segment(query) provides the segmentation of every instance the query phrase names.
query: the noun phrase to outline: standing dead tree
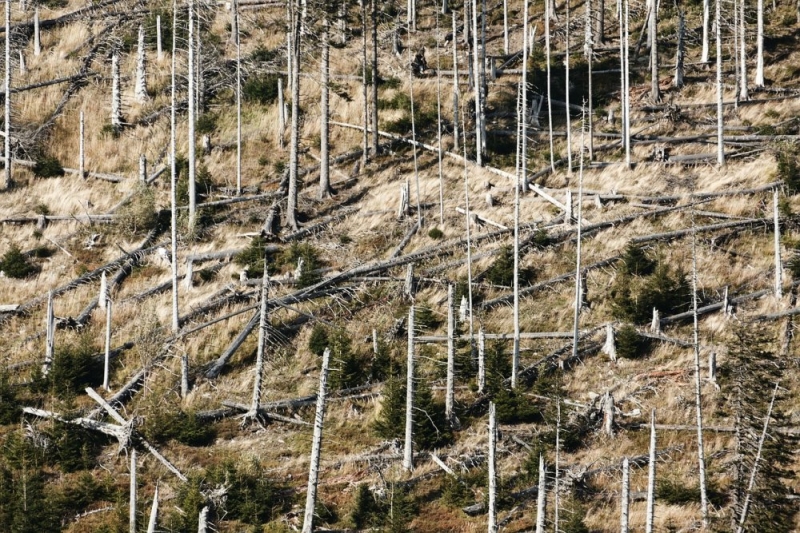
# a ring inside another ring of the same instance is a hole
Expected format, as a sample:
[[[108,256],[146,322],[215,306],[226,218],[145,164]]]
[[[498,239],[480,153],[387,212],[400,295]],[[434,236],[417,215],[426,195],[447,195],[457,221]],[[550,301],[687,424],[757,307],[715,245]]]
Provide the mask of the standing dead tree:
[[[329,118],[330,113],[329,108],[330,53],[329,30],[329,15],[327,6],[323,6],[323,15],[322,30],[320,38],[322,48],[321,75],[321,113],[320,136],[320,172],[318,198],[322,199],[329,198],[331,194],[330,180],[329,131],[330,133]]]
[[[620,501],[620,529],[621,533],[629,533],[629,513],[630,491],[630,471],[628,458],[627,457],[623,459],[622,476],[622,485]]]
[[[757,5],[757,58],[755,79],[754,83],[757,88],[761,88],[765,86],[764,73],[764,0],[758,0]]]
[[[11,170],[12,164],[10,127],[11,119],[11,71],[12,67],[10,58],[11,38],[10,22],[11,16],[10,6],[11,2],[7,0],[5,4],[5,42],[4,89],[5,93],[4,98],[4,188],[9,190],[12,186],[12,177]],[[38,6],[36,12],[38,16]]]
[[[721,11],[721,0],[715,0],[716,10],[715,9],[716,43],[716,74],[717,108],[717,165],[721,168],[725,163],[724,149],[723,128],[724,117],[723,108],[722,65]]]
[[[330,355],[330,349],[326,348],[323,355],[322,366],[320,374],[319,389],[317,399],[313,433],[311,455],[302,533],[312,533],[318,483],[321,448],[326,399],[327,385]]]
[[[403,468],[409,471],[413,470],[413,420],[414,398],[414,346],[415,308],[413,302],[409,309],[409,313],[407,326],[408,334],[407,359],[406,409],[405,418],[405,434],[403,464]]]
[[[655,408],[651,412],[650,443],[649,451],[647,496],[646,515],[646,533],[652,533],[654,526],[654,514],[656,478],[656,438],[655,415]]]
[[[496,454],[497,434],[496,411],[494,402],[490,402],[489,407],[489,416],[488,431],[489,435],[488,448],[488,488],[489,492],[488,499],[488,533],[497,533],[496,500],[497,483],[496,466]]]
[[[147,91],[146,70],[145,36],[144,25],[140,25],[138,31],[138,36],[137,57],[135,77],[135,85],[134,94],[137,101],[141,103],[147,101],[148,97]]]
[[[194,0],[188,0],[188,92],[187,96],[188,106],[188,184],[189,206],[188,226],[190,233],[194,231],[196,222],[196,157],[195,150],[196,138],[195,134],[196,104],[195,94],[196,90],[196,83],[194,35]]]
[[[177,231],[177,190],[176,133],[177,128],[176,119],[176,69],[177,35],[177,0],[173,0],[172,54],[171,61],[171,84],[170,93],[171,97],[170,116],[170,203],[171,211],[170,215],[171,245],[171,267],[172,289],[171,299],[172,307],[172,318],[171,322],[173,334],[177,334],[179,327],[178,278]]]
[[[258,410],[261,394],[262,380],[266,346],[268,339],[268,307],[269,279],[266,256],[265,258],[264,265],[264,271],[262,279],[260,311],[259,329],[254,381],[252,397],[250,409],[245,416],[245,420],[250,419],[255,419],[258,414]]]
[[[446,418],[452,427],[456,427],[458,424],[454,411],[455,381],[455,313],[454,290],[453,283],[448,284],[448,297],[447,304],[448,308],[447,315],[447,332],[448,336],[447,347],[447,368],[446,385],[445,406]]]
[[[774,286],[775,298],[780,299],[783,295],[783,270],[781,256],[781,237],[779,203],[779,191],[777,187],[773,192],[773,213],[774,235],[774,267],[775,271],[774,280]]]
[[[299,138],[299,124],[300,72],[301,21],[298,12],[297,0],[290,0],[287,4],[290,22],[289,55],[290,61],[289,75],[291,94],[291,121],[289,167],[289,176],[286,219],[286,225],[296,232],[299,228],[297,217],[298,188]]]

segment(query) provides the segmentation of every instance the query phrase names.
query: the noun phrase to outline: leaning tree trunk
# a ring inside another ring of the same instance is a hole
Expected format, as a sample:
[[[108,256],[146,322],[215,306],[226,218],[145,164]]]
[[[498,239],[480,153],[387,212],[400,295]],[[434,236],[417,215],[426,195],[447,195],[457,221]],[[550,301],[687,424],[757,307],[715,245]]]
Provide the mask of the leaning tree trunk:
[[[496,450],[497,434],[496,411],[494,402],[490,402],[489,409],[489,422],[488,431],[489,433],[488,458],[488,533],[497,533],[496,502],[496,487],[497,483],[496,466]]]
[[[11,18],[10,9],[10,0],[7,0],[5,7],[5,57],[4,80],[4,89],[5,93],[4,102],[4,161],[5,165],[4,172],[4,185],[5,189],[10,189],[12,185],[11,169],[12,167],[10,126],[11,119],[10,115],[11,109],[11,77],[10,44],[11,35],[10,22]],[[36,26],[38,29],[38,6],[36,9],[37,22]]]
[[[403,468],[409,471],[413,470],[413,420],[414,398],[414,338],[415,316],[415,306],[412,304],[409,310],[408,322],[407,326],[408,332],[407,355],[407,372],[406,395],[405,434]]]
[[[329,67],[330,57],[329,34],[329,25],[327,12],[324,13],[323,28],[320,37],[322,49],[321,80],[321,113],[320,136],[320,178],[318,196],[319,199],[329,198],[331,194],[329,168],[330,161],[329,154]]]
[[[289,177],[287,207],[287,226],[296,232],[299,228],[297,217],[298,185],[298,175],[299,115],[300,82],[299,77],[300,45],[301,41],[300,28],[300,21],[296,11],[297,5],[296,0],[291,0],[292,13],[291,28],[292,32],[291,39],[291,66],[290,79],[292,98],[289,168]]]
[[[148,524],[147,533],[155,533],[156,523],[157,525],[158,509],[159,487],[158,482],[156,485]]]
[[[757,60],[755,80],[755,86],[759,88],[765,86],[764,73],[764,0],[758,0],[757,5]]]
[[[170,197],[171,215],[170,219],[171,241],[171,266],[172,288],[172,331],[175,335],[179,329],[178,279],[177,230],[177,178],[176,155],[176,73],[177,38],[177,0],[173,0],[172,56],[171,61],[171,95],[170,118]]]
[[[582,235],[582,221],[583,167],[584,158],[583,151],[584,136],[582,122],[581,135],[580,157],[579,170],[579,181],[576,224],[577,224],[576,247],[576,263],[575,286],[574,314],[573,321],[573,336],[572,355],[573,359],[577,359],[578,355],[579,330],[580,316],[582,305],[582,296],[583,292],[582,285],[581,267]]]
[[[266,346],[268,339],[268,309],[269,279],[266,256],[265,255],[264,266],[264,272],[262,278],[260,313],[257,353],[253,390],[250,410],[247,416],[255,419],[258,414],[258,409],[261,396],[262,380]]]
[[[696,237],[695,211],[693,208],[691,213],[692,233],[692,289],[693,295],[692,299],[693,315],[693,334],[695,385],[695,398],[698,456],[698,468],[700,491],[700,498],[703,527],[707,527],[708,519],[708,508],[706,486],[706,476],[703,431],[702,402],[700,363],[699,325],[698,320],[698,293]]]
[[[196,220],[196,172],[195,149],[195,71],[194,28],[194,0],[189,0],[188,11],[188,93],[187,97],[188,101],[188,182],[189,210],[188,225],[190,234],[194,231]]]
[[[330,349],[326,348],[323,355],[322,368],[320,374],[319,392],[317,398],[316,410],[314,422],[314,427],[312,441],[312,447],[303,525],[301,533],[312,533],[318,483],[320,458],[327,387],[328,370],[330,355]]]
[[[147,92],[146,71],[145,35],[144,26],[140,24],[138,31],[138,37],[137,58],[135,78],[135,85],[134,94],[137,101],[141,103],[146,102],[148,98]]]
[[[647,499],[646,510],[646,525],[645,529],[646,533],[652,533],[654,526],[654,514],[656,479],[656,440],[655,417],[655,408],[651,412],[650,441],[649,451],[648,474]]]
[[[104,361],[103,384],[104,390],[109,391],[110,358],[111,344],[111,334],[112,310],[113,304],[106,294],[105,298],[106,300],[104,305],[106,312],[105,337],[104,350]]]

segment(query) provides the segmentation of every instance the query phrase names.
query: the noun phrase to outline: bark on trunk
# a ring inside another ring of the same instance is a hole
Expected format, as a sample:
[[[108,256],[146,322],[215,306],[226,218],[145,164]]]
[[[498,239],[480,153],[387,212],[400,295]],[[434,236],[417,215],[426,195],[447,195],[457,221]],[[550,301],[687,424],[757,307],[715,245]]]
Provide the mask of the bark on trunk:
[[[703,433],[701,377],[700,372],[700,350],[698,316],[698,293],[696,237],[697,228],[695,223],[694,208],[692,214],[692,286],[693,296],[692,300],[693,322],[694,363],[695,379],[695,400],[698,450],[698,468],[700,491],[700,499],[703,527],[707,527],[708,519],[708,509],[706,487],[705,459]]]
[[[627,457],[623,459],[622,476],[622,484],[620,504],[621,516],[621,533],[629,533],[629,512],[630,490],[630,471],[628,458]]]
[[[774,289],[776,298],[779,299],[783,297],[783,270],[781,256],[781,236],[779,210],[779,190],[776,188],[773,192],[773,219],[774,229],[774,267],[775,271],[774,282]]]
[[[144,26],[140,24],[138,31],[137,61],[136,66],[134,95],[137,101],[141,103],[146,102],[148,98],[147,92],[146,71],[145,37]]]
[[[11,35],[10,22],[11,18],[10,9],[10,0],[7,0],[5,7],[5,45],[4,88],[5,93],[4,102],[4,161],[5,165],[4,172],[4,185],[5,189],[10,189],[12,185],[11,169],[12,163],[10,125],[11,119],[11,70],[12,66],[10,61]],[[36,11],[35,26],[38,29],[38,6]],[[36,35],[38,38],[38,31]]]
[[[683,87],[684,83],[684,71],[685,39],[685,13],[683,10],[679,10],[678,15],[678,29],[675,64],[675,71],[673,83],[673,86],[679,89]]]
[[[320,137],[320,181],[318,195],[318,199],[324,199],[330,197],[331,193],[329,168],[330,168],[329,145],[329,64],[330,58],[329,35],[329,24],[326,12],[324,16],[322,33],[320,37],[322,47],[321,82],[321,114]]]
[[[722,67],[721,13],[721,0],[715,0],[716,4],[715,22],[716,30],[716,62],[717,106],[717,164],[720,168],[725,165],[723,128],[724,117],[723,106]]]
[[[710,47],[710,8],[711,10],[710,1],[712,0],[703,0],[703,10],[702,33],[702,42],[701,63],[706,63],[709,61]]]
[[[661,97],[660,93],[658,67],[659,67],[657,27],[658,21],[658,0],[651,0],[652,3],[650,12],[649,31],[649,38],[651,43],[650,54],[651,82],[651,99],[654,105],[661,102]]]
[[[292,98],[291,124],[289,166],[289,178],[287,208],[287,226],[295,232],[299,229],[297,217],[298,185],[298,168],[299,120],[299,105],[300,91],[299,68],[301,38],[300,33],[300,22],[296,12],[296,0],[291,0],[292,12],[292,18],[291,27],[292,31],[290,56],[292,57],[290,79]]]
[[[162,38],[161,21],[161,16],[157,14],[156,19],[156,26],[157,56],[157,60],[162,60],[163,56]]]
[[[42,374],[45,378],[49,373],[54,357],[54,345],[55,325],[53,291],[51,290],[48,294],[46,317],[46,343],[45,356],[42,370]]]
[[[78,167],[79,173],[79,177],[83,179],[86,177],[85,168],[85,126],[84,113],[81,109],[79,117],[79,163]]]
[[[111,334],[112,310],[113,304],[106,294],[104,307],[106,311],[105,337],[104,352],[104,362],[103,383],[103,387],[106,391],[110,391],[109,384],[110,358],[111,344]]]
[[[236,160],[236,192],[237,196],[241,195],[242,189],[242,124],[241,101],[241,51],[239,29],[239,23],[238,4],[237,0],[233,0],[232,5],[232,21],[232,35],[236,49],[236,96],[237,118],[237,132],[236,145],[237,149]]]
[[[135,448],[131,447],[130,450],[130,474],[129,497],[129,533],[136,533],[136,516],[137,494],[137,453]]]
[[[414,397],[414,361],[415,309],[413,303],[409,310],[408,322],[407,327],[408,332],[407,355],[406,413],[405,420],[405,440],[404,445],[403,468],[409,471],[413,471],[413,419]]]
[[[378,19],[377,0],[371,0],[371,27],[372,33],[371,37],[372,53],[372,80],[373,78],[372,91],[372,141],[373,155],[377,156],[380,149],[379,144],[378,121],[378,84],[379,78],[378,71]],[[446,9],[446,0],[442,0],[445,2],[444,9]]]
[[[311,455],[304,517],[302,533],[313,533],[313,521],[316,502],[316,496],[318,484],[323,425],[324,421],[327,386],[328,370],[330,355],[330,349],[326,347],[323,357],[320,375],[319,391],[317,400],[313,434]]]
[[[538,484],[537,505],[536,528],[536,533],[545,533],[546,503],[546,473],[543,455],[540,454],[539,467],[539,477]]]
[[[479,394],[483,394],[485,387],[485,333],[483,327],[479,328],[478,347],[478,373],[477,377],[478,383],[478,390]]]
[[[195,132],[195,81],[195,74],[194,23],[194,0],[189,0],[188,11],[188,92],[187,96],[188,104],[188,184],[189,206],[188,227],[190,233],[194,232],[196,220],[196,187]]]
[[[755,80],[755,86],[760,88],[764,86],[765,82],[764,77],[764,0],[758,0],[757,5],[757,60]]]
[[[118,130],[121,126],[121,102],[120,83],[119,62],[118,55],[115,51],[112,56],[112,65],[111,63],[112,77],[111,118],[111,124],[114,129]]]
[[[476,162],[478,166],[483,166],[483,136],[482,138],[483,127],[481,120],[483,112],[481,89],[482,81],[480,75],[481,70],[480,65],[479,43],[477,7],[478,5],[478,0],[471,0],[473,41],[472,50],[473,61],[472,63],[474,83],[473,82],[475,107]]]
[[[739,44],[740,48],[739,51],[740,57],[739,62],[741,71],[740,76],[740,99],[745,101],[749,99],[748,85],[747,68],[746,39],[745,0],[740,0],[739,13]]]
[[[177,89],[176,78],[177,32],[177,21],[178,15],[177,0],[173,0],[173,13],[171,70],[170,139],[170,203],[171,211],[170,215],[171,270],[172,292],[171,296],[172,310],[171,322],[173,334],[177,334],[179,327],[178,285],[177,222],[177,184],[176,139],[177,132],[176,113],[176,93]]]
[[[651,412],[651,420],[649,453],[648,470],[648,482],[646,512],[646,533],[652,533],[654,526],[654,511],[655,499],[656,477],[656,440],[655,417],[655,408]]]
[[[264,271],[262,279],[259,330],[257,352],[253,390],[250,410],[247,415],[253,418],[257,417],[258,408],[261,396],[262,378],[266,347],[268,340],[268,329],[269,325],[268,318],[269,274],[268,276],[267,261],[265,257],[264,266]]]
[[[488,488],[489,492],[488,499],[488,533],[497,533],[496,502],[496,487],[497,483],[496,466],[496,448],[497,434],[496,413],[495,404],[490,401],[489,410],[489,425],[488,429],[489,433],[488,460]]]

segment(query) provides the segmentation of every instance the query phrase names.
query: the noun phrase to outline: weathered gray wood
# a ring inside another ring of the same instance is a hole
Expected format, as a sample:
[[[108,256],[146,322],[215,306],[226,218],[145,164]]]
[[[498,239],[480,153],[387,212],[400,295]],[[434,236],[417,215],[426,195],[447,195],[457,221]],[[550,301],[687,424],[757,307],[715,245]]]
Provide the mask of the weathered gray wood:
[[[319,387],[313,432],[311,457],[309,471],[303,526],[302,533],[312,533],[319,473],[319,468],[321,449],[327,387],[328,369],[330,357],[330,349],[326,347],[323,357],[319,381]]]
[[[496,506],[497,479],[496,468],[496,455],[497,433],[496,411],[494,402],[490,402],[489,407],[489,417],[488,430],[489,434],[488,453],[488,487],[489,491],[488,500],[488,533],[497,533],[496,515],[497,511]]]
[[[415,364],[414,360],[415,308],[413,302],[409,309],[408,322],[407,329],[408,333],[407,352],[407,372],[406,395],[405,432],[403,463],[403,468],[408,471],[413,471],[413,434],[414,384],[415,386],[414,377]]]

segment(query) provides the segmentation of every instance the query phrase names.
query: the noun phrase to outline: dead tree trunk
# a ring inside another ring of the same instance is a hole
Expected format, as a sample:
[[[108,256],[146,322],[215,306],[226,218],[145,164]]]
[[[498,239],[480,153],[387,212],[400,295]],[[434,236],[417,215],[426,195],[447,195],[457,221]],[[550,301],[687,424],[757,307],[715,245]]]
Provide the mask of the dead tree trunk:
[[[34,55],[38,57],[41,53],[40,24],[39,21],[39,7],[37,6],[34,13]],[[6,30],[6,36],[10,36],[10,33],[7,25]]]
[[[478,373],[477,377],[479,394],[482,394],[485,388],[485,333],[482,325],[479,330],[478,345]]]
[[[362,70],[363,116],[363,137],[362,160],[362,168],[366,171],[366,166],[369,159],[369,137],[368,133],[370,117],[369,111],[368,88],[368,67],[367,44],[367,0],[361,0],[362,30]]]
[[[170,198],[171,216],[170,221],[171,243],[172,311],[172,331],[175,335],[179,329],[178,283],[177,226],[177,185],[176,140],[177,131],[176,114],[176,66],[177,44],[177,0],[173,0],[172,54],[171,61],[171,77],[170,134]]]
[[[413,419],[414,397],[414,347],[415,309],[413,303],[409,310],[409,314],[407,328],[408,332],[407,361],[406,405],[404,454],[403,461],[403,468],[409,471],[413,471]]]
[[[111,339],[112,307],[112,302],[106,294],[105,298],[106,298],[104,306],[106,311],[105,338],[104,353],[104,362],[103,385],[104,390],[109,391],[109,382]]]
[[[106,301],[108,297],[108,287],[106,273],[104,270],[101,274],[101,279],[99,292],[98,299],[98,305],[100,309],[105,310],[106,308]]]
[[[452,29],[453,35],[452,44],[453,66],[453,151],[459,152],[459,93],[458,62],[457,45],[458,41],[457,36],[456,11],[452,11]],[[467,31],[465,26],[464,32],[466,35]]]
[[[763,87],[765,85],[764,74],[764,0],[758,0],[757,5],[757,60],[755,80],[755,86],[759,88]]]
[[[329,67],[330,57],[329,34],[329,25],[327,11],[324,16],[322,33],[320,37],[322,49],[321,79],[321,113],[320,136],[320,178],[318,196],[319,199],[329,198],[331,194],[329,168],[330,164],[329,149]]]
[[[473,44],[472,47],[473,55],[473,60],[472,64],[474,80],[475,120],[476,150],[476,162],[478,166],[483,166],[483,126],[481,123],[481,118],[483,114],[482,93],[481,88],[482,82],[480,74],[481,70],[480,65],[478,24],[478,18],[477,14],[478,8],[478,0],[471,0]]]
[[[722,64],[721,16],[721,0],[715,0],[716,4],[715,22],[716,30],[716,71],[717,93],[717,164],[720,168],[725,164],[723,132],[723,120],[724,122],[723,110]]]
[[[598,4],[598,8],[596,14],[596,23],[595,38],[594,42],[599,45],[602,45],[604,42],[604,36],[605,26],[604,28],[605,9],[604,0],[599,0]]]
[[[10,51],[11,45],[10,41],[11,37],[10,20],[11,20],[10,7],[10,0],[7,0],[5,7],[5,55],[4,78],[4,89],[5,93],[4,100],[4,161],[5,165],[4,172],[4,186],[6,190],[10,189],[12,185],[11,169],[12,165],[10,125],[11,119],[11,68]],[[38,29],[38,6],[36,10],[37,16],[36,20],[37,22],[36,26]]]
[[[188,92],[187,96],[188,104],[188,184],[189,206],[188,226],[190,234],[194,231],[196,220],[196,174],[195,141],[195,73],[194,24],[194,0],[189,0],[188,7]]]
[[[561,402],[560,398],[556,398],[557,415],[556,426],[556,434],[554,456],[555,454],[554,475],[554,517],[553,521],[554,527],[554,531],[559,532],[560,520],[559,516],[560,510],[560,476],[559,472],[560,462],[560,440],[561,418]]]
[[[112,62],[111,66],[112,74],[112,90],[111,113],[111,123],[113,128],[117,130],[121,127],[121,98],[120,85],[119,62],[118,55],[115,51],[112,56]]]
[[[537,505],[536,528],[536,533],[545,533],[546,503],[546,473],[543,455],[540,454],[539,467],[539,477],[538,484]]]
[[[372,68],[372,120],[372,137],[373,153],[376,157],[380,150],[379,143],[378,120],[378,82],[379,78],[378,71],[378,23],[377,0],[371,0],[371,22]]]
[[[548,133],[549,141],[550,163],[551,172],[555,173],[555,155],[553,131],[552,105],[551,74],[551,44],[550,39],[551,35],[550,26],[550,15],[554,10],[553,5],[556,0],[545,0],[545,14],[544,18],[545,34],[546,77],[547,104],[548,114]]]
[[[159,487],[158,482],[156,485],[148,524],[147,533],[155,533],[156,523],[157,525],[158,509]]]
[[[189,367],[188,354],[183,352],[180,359],[181,369],[181,379],[180,383],[181,391],[181,398],[184,399],[188,397],[189,389]]]
[[[318,392],[312,442],[312,447],[303,525],[302,529],[302,533],[312,533],[319,473],[319,468],[322,440],[322,435],[325,409],[327,386],[328,370],[330,355],[330,349],[326,348],[323,355],[322,368],[320,374],[319,392]]]
[[[758,469],[759,463],[761,459],[764,444],[767,436],[767,432],[778,389],[778,383],[776,383],[768,410],[765,418],[763,430],[758,443],[757,452],[753,465],[746,492],[744,503],[743,502],[740,518],[737,527],[737,533],[742,533],[744,524],[747,518],[749,507]]]
[[[624,59],[623,62],[623,98],[624,102],[623,117],[624,122],[623,131],[625,154],[626,167],[630,170],[631,166],[630,133],[630,110],[631,112],[630,99],[629,52],[629,6],[630,0],[624,0],[625,4],[624,9],[624,29],[623,52]]]
[[[297,0],[291,0],[291,28],[292,32],[291,39],[290,55],[292,59],[291,64],[290,79],[292,98],[289,168],[289,176],[287,210],[287,226],[295,232],[299,229],[297,218],[298,184],[299,130],[299,109],[300,87],[299,70],[301,37],[300,32],[300,21],[297,12]]]
[[[577,224],[576,247],[575,299],[574,304],[573,337],[572,357],[577,359],[578,353],[579,330],[580,316],[582,305],[582,284],[581,267],[582,237],[582,214],[583,174],[584,150],[583,152],[584,139],[583,120],[581,126],[580,162],[579,165],[579,181],[576,224]]]
[[[654,105],[660,104],[661,100],[658,69],[659,65],[658,54],[658,40],[657,35],[658,13],[658,0],[651,0],[650,18],[649,25],[649,39],[651,43],[650,52],[651,84],[651,99]]]
[[[439,17],[437,12],[436,17],[436,77],[437,99],[437,149],[439,188],[439,223],[444,227],[444,209],[443,205],[444,199],[443,156],[442,137],[441,91],[441,66],[439,48]]]
[[[157,60],[160,61],[163,59],[162,34],[161,25],[161,16],[157,14],[156,19],[156,26],[157,56]]]
[[[264,267],[264,271],[262,279],[260,312],[259,329],[257,352],[253,390],[250,410],[246,416],[255,419],[258,413],[258,408],[261,396],[262,378],[266,346],[268,339],[268,310],[269,278],[266,258],[265,256]]]
[[[237,148],[236,161],[236,193],[238,197],[242,192],[242,124],[241,101],[241,47],[239,29],[238,0],[233,0],[232,7],[233,14],[232,35],[235,41],[236,53],[236,96],[237,118],[237,133],[236,144]]]
[[[706,63],[709,61],[710,45],[710,0],[703,0],[703,10],[702,33],[702,42],[701,63]]]
[[[85,126],[84,113],[81,109],[79,117],[79,166],[79,175],[82,179],[86,177],[85,168]]]
[[[571,132],[571,113],[569,92],[570,84],[570,0],[565,0],[565,88],[564,92],[565,96],[566,130],[566,141],[567,163],[567,174],[570,175],[572,171],[572,161]]]
[[[621,518],[621,533],[629,533],[629,512],[630,490],[630,471],[628,458],[623,458],[622,483],[621,496],[620,500]]]
[[[489,409],[489,423],[488,430],[489,434],[488,459],[488,488],[489,492],[488,499],[488,533],[497,533],[496,504],[496,487],[497,483],[496,466],[496,448],[497,434],[496,411],[494,402],[490,402]]]
[[[147,101],[148,97],[147,93],[146,70],[145,36],[144,26],[140,24],[138,31],[138,37],[137,58],[135,78],[135,85],[134,94],[137,101],[141,103]]]
[[[129,497],[129,533],[136,533],[136,516],[137,494],[137,453],[135,448],[131,447],[130,450],[130,474]]]
[[[741,71],[740,76],[740,99],[745,101],[749,99],[747,69],[746,38],[745,0],[741,0],[739,8],[739,41],[740,51],[739,49],[740,58],[739,62]]]
[[[673,83],[673,86],[679,89],[683,87],[684,83],[684,66],[685,44],[685,13],[681,8],[678,12],[678,24],[676,53],[675,66],[675,71]]]
[[[602,350],[609,357],[612,362],[616,362],[617,356],[616,352],[615,335],[613,325],[611,322],[606,325],[606,340]]]
[[[284,135],[286,123],[286,108],[284,100],[283,85],[283,81],[282,77],[278,77],[277,89],[278,101],[278,139],[279,147],[282,151],[285,148],[284,143]],[[291,69],[288,73],[289,79],[291,79]]]
[[[654,514],[656,478],[656,440],[655,417],[655,408],[651,412],[650,445],[649,450],[648,473],[647,506],[646,504],[646,533],[652,533],[654,526]]]
[[[774,286],[776,299],[782,298],[783,270],[781,256],[781,236],[779,212],[779,191],[777,188],[773,191],[774,233],[774,253],[775,273]]]
[[[48,294],[48,299],[46,317],[46,345],[44,363],[43,362],[42,373],[43,377],[46,377],[49,373],[54,357],[54,351],[55,321],[54,312],[53,291],[51,290]]]
[[[454,411],[455,379],[455,313],[454,288],[452,284],[448,284],[448,293],[447,332],[448,336],[447,347],[447,367],[446,386],[445,405],[446,417],[451,426],[455,427],[457,423]]]

